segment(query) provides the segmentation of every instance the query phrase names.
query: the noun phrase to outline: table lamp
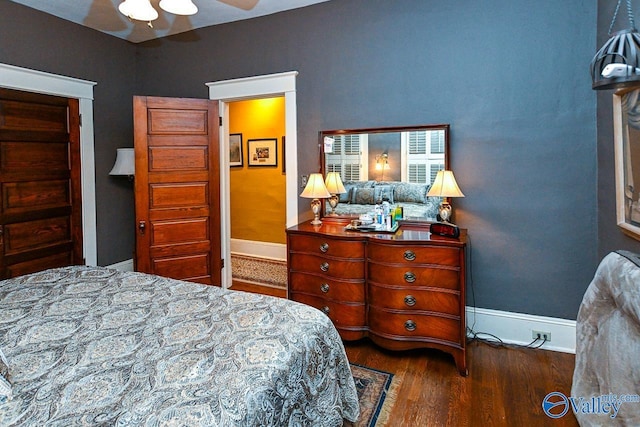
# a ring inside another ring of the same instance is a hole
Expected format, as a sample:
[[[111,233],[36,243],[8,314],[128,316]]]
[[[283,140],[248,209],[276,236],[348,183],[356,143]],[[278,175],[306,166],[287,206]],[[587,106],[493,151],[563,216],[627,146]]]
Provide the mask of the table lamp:
[[[314,214],[314,220],[310,221],[312,225],[321,225],[322,222],[319,218],[321,203],[319,199],[322,198],[328,198],[331,196],[326,187],[321,173],[312,173],[309,177],[306,186],[300,196],[306,198],[312,198],[311,204],[311,208]]]
[[[326,187],[331,196],[329,197],[328,201],[332,209],[329,215],[333,216],[337,216],[335,210],[339,203],[339,198],[338,194],[343,194],[347,192],[343,184],[339,172],[329,172],[326,177],[325,182]]]
[[[427,194],[428,197],[441,197],[442,199],[439,209],[439,220],[443,222],[448,222],[452,215],[452,209],[450,204],[448,198],[453,197],[465,197],[458,186],[452,171],[450,170],[439,170],[434,181]]]

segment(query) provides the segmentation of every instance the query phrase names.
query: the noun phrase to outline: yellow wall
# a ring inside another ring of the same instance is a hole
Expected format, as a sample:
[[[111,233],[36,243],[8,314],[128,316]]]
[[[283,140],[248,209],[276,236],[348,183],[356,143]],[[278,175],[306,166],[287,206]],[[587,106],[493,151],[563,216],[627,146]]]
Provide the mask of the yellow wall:
[[[286,225],[286,185],[283,164],[284,155],[281,138],[285,135],[285,126],[284,97],[233,102],[229,104],[229,129],[231,134],[242,133],[242,145],[243,167],[230,167],[231,223],[231,238],[276,243],[286,243],[285,229]],[[248,167],[248,139],[277,139],[277,167]]]

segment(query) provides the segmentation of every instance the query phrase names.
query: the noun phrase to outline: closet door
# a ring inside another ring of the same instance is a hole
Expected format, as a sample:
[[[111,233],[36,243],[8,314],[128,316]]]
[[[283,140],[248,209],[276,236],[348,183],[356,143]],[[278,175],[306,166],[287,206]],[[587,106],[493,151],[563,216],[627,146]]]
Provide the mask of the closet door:
[[[50,268],[83,263],[82,246],[79,123],[79,104],[77,100],[4,89],[0,89],[0,190],[1,196],[0,219],[0,276],[6,278]]]
[[[220,210],[219,179],[220,174],[219,155],[219,125],[218,102],[201,99],[146,97],[134,97],[135,193],[136,217],[137,228],[136,239],[136,270],[163,276],[221,286]]]

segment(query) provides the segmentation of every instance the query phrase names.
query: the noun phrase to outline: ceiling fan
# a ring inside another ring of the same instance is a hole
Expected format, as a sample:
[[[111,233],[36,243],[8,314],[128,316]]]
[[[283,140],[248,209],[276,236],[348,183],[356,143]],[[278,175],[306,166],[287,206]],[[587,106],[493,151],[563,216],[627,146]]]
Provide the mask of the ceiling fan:
[[[254,8],[255,7],[259,0],[217,0],[220,2],[245,10],[250,10]]]
[[[151,22],[159,17],[158,12],[151,4],[150,0],[124,0],[118,7],[119,11],[126,16],[131,19],[143,21],[147,21],[151,27]],[[159,5],[164,11],[178,15],[194,15],[198,10],[197,6],[190,0],[160,0]],[[254,8],[257,4],[259,0],[218,0],[219,2],[248,11]]]

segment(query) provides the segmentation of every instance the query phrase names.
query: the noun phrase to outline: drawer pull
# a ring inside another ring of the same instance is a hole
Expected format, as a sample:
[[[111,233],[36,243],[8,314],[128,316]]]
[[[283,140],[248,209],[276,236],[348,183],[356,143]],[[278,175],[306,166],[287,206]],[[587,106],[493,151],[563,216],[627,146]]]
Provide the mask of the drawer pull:
[[[415,305],[416,304],[416,300],[414,296],[410,295],[408,295],[404,297],[404,301],[407,306],[411,307]]]
[[[406,330],[410,332],[415,331],[417,327],[416,323],[415,322],[411,320],[407,320],[404,325]]]
[[[409,250],[408,250],[404,252],[403,256],[405,260],[409,261],[413,261],[416,259],[416,255],[413,251]]]
[[[325,283],[324,283],[322,284],[321,284],[320,288],[323,293],[327,293],[328,292],[330,288],[329,284]]]
[[[320,265],[320,269],[324,272],[327,272],[329,269],[329,264],[328,262],[324,262]]]
[[[329,315],[330,311],[330,308],[328,306],[324,306],[322,309],[323,312],[327,315]]]
[[[406,282],[411,283],[415,282],[416,278],[415,274],[411,272],[407,272],[404,274],[404,278]]]
[[[320,251],[324,253],[326,253],[327,252],[329,248],[329,244],[325,242],[320,245]]]

